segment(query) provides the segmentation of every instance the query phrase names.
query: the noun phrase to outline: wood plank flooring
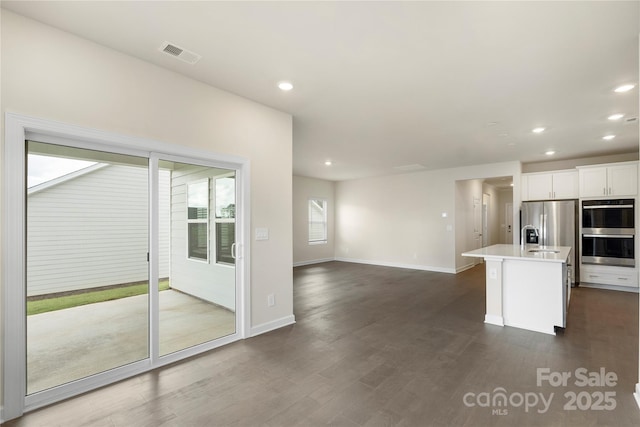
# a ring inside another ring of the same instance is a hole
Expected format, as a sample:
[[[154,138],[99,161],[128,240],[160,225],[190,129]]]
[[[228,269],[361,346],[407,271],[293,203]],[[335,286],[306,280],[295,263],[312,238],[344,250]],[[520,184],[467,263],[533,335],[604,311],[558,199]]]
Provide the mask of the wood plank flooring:
[[[294,268],[294,305],[297,324],[207,353],[34,412],[6,424],[12,426],[315,426],[325,425],[348,426],[640,426],[640,410],[631,396],[638,378],[638,294],[591,289],[574,288],[567,329],[556,337],[507,327],[484,325],[484,269],[482,265],[457,275],[336,262]],[[576,386],[575,370],[584,367],[590,372],[602,368],[617,375],[616,386]],[[537,385],[537,368],[573,373],[566,386]],[[590,410],[603,392],[608,392],[608,407],[615,405],[615,410]],[[575,410],[564,406],[571,403],[571,392],[579,396]],[[552,401],[546,411],[540,397]],[[502,394],[508,401],[494,400]]]

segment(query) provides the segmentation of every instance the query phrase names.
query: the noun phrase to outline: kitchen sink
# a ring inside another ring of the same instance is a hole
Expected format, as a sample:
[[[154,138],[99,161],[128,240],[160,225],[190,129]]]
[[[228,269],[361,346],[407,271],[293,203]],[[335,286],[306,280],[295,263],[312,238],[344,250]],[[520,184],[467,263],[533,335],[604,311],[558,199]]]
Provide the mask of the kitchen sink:
[[[560,252],[556,250],[546,249],[531,249],[527,251],[529,252],[536,253],[558,253]]]

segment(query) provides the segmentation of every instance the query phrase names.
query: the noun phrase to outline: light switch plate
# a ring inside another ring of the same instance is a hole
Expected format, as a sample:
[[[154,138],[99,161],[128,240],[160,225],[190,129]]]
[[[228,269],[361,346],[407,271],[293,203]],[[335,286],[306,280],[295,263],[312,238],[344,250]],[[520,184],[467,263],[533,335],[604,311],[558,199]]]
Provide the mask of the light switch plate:
[[[268,240],[269,238],[269,232],[268,228],[256,228],[255,231],[255,239],[256,241],[263,240]]]

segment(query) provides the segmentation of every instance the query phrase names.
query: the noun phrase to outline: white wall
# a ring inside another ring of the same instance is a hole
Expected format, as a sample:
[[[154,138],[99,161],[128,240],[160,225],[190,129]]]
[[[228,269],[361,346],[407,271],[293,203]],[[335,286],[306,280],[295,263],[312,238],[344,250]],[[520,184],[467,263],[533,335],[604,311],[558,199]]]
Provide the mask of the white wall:
[[[293,176],[293,258],[294,266],[303,265],[333,260],[335,256],[334,236],[335,182],[299,176]],[[327,216],[328,234],[327,244],[308,244],[308,201],[315,198],[326,200],[328,212]]]
[[[293,320],[292,285],[292,120],[290,115],[269,108],[50,27],[3,10],[1,33],[2,52],[1,77],[2,134],[4,143],[4,113],[8,111],[128,135],[136,136],[250,159],[251,172],[251,223],[253,227],[269,227],[269,239],[251,244],[251,322],[253,327],[280,325]],[[275,294],[276,306],[267,307],[268,294]]]
[[[29,194],[27,205],[28,230],[27,237],[27,296],[41,295],[45,294],[121,284],[148,280],[147,254],[148,250],[148,170],[142,167],[118,165],[107,165],[100,168]],[[160,277],[169,277],[168,230],[161,230],[165,232],[159,236],[164,244],[160,246]],[[159,212],[162,218],[169,216],[169,206]],[[168,182],[168,173],[160,174],[160,182]]]
[[[529,173],[572,169],[578,166],[594,165],[598,164],[622,162],[627,161],[637,161],[639,157],[638,152],[590,157],[574,159],[531,163],[526,163],[522,165],[522,173]]]
[[[498,188],[486,183],[482,183],[482,190],[483,194],[488,194],[490,200],[488,208],[488,226],[489,230],[488,237],[488,246],[500,243],[500,230],[499,197],[499,192]]]
[[[514,176],[514,189],[520,185],[520,162],[508,162],[504,163],[456,168],[371,178],[336,183],[336,258],[340,260],[450,272],[455,272],[457,267],[462,267],[467,261],[458,259],[458,254],[462,252],[456,245],[456,181],[504,176]],[[520,193],[514,190],[514,204],[519,207]],[[447,212],[447,218],[442,217],[443,212]]]
[[[477,258],[462,257],[460,253],[480,248],[482,244],[480,233],[481,233],[481,215],[482,203],[483,183],[481,179],[474,179],[472,180],[463,180],[455,182],[455,241],[456,271],[468,268],[481,262],[481,259]]]
[[[507,189],[501,189],[499,192],[498,201],[499,223],[500,230],[499,243],[512,243],[512,240],[506,240],[506,205],[509,203],[513,203],[513,188]],[[517,233],[516,229],[518,226],[517,222],[520,218],[514,217],[512,225],[512,234]]]

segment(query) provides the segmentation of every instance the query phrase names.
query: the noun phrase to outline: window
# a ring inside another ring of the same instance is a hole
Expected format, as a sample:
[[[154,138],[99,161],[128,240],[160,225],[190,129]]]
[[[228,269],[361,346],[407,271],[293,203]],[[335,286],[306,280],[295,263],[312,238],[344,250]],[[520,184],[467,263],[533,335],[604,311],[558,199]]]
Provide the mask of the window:
[[[216,244],[216,262],[223,264],[235,264],[235,254],[233,253],[235,244],[235,176],[223,176],[215,179],[215,222]]]
[[[189,183],[187,193],[187,211],[188,241],[188,258],[196,260],[208,261],[208,244],[209,240],[208,237],[209,197],[209,181],[207,180]]]
[[[327,243],[327,201],[320,199],[311,199],[309,202],[309,244]]]

